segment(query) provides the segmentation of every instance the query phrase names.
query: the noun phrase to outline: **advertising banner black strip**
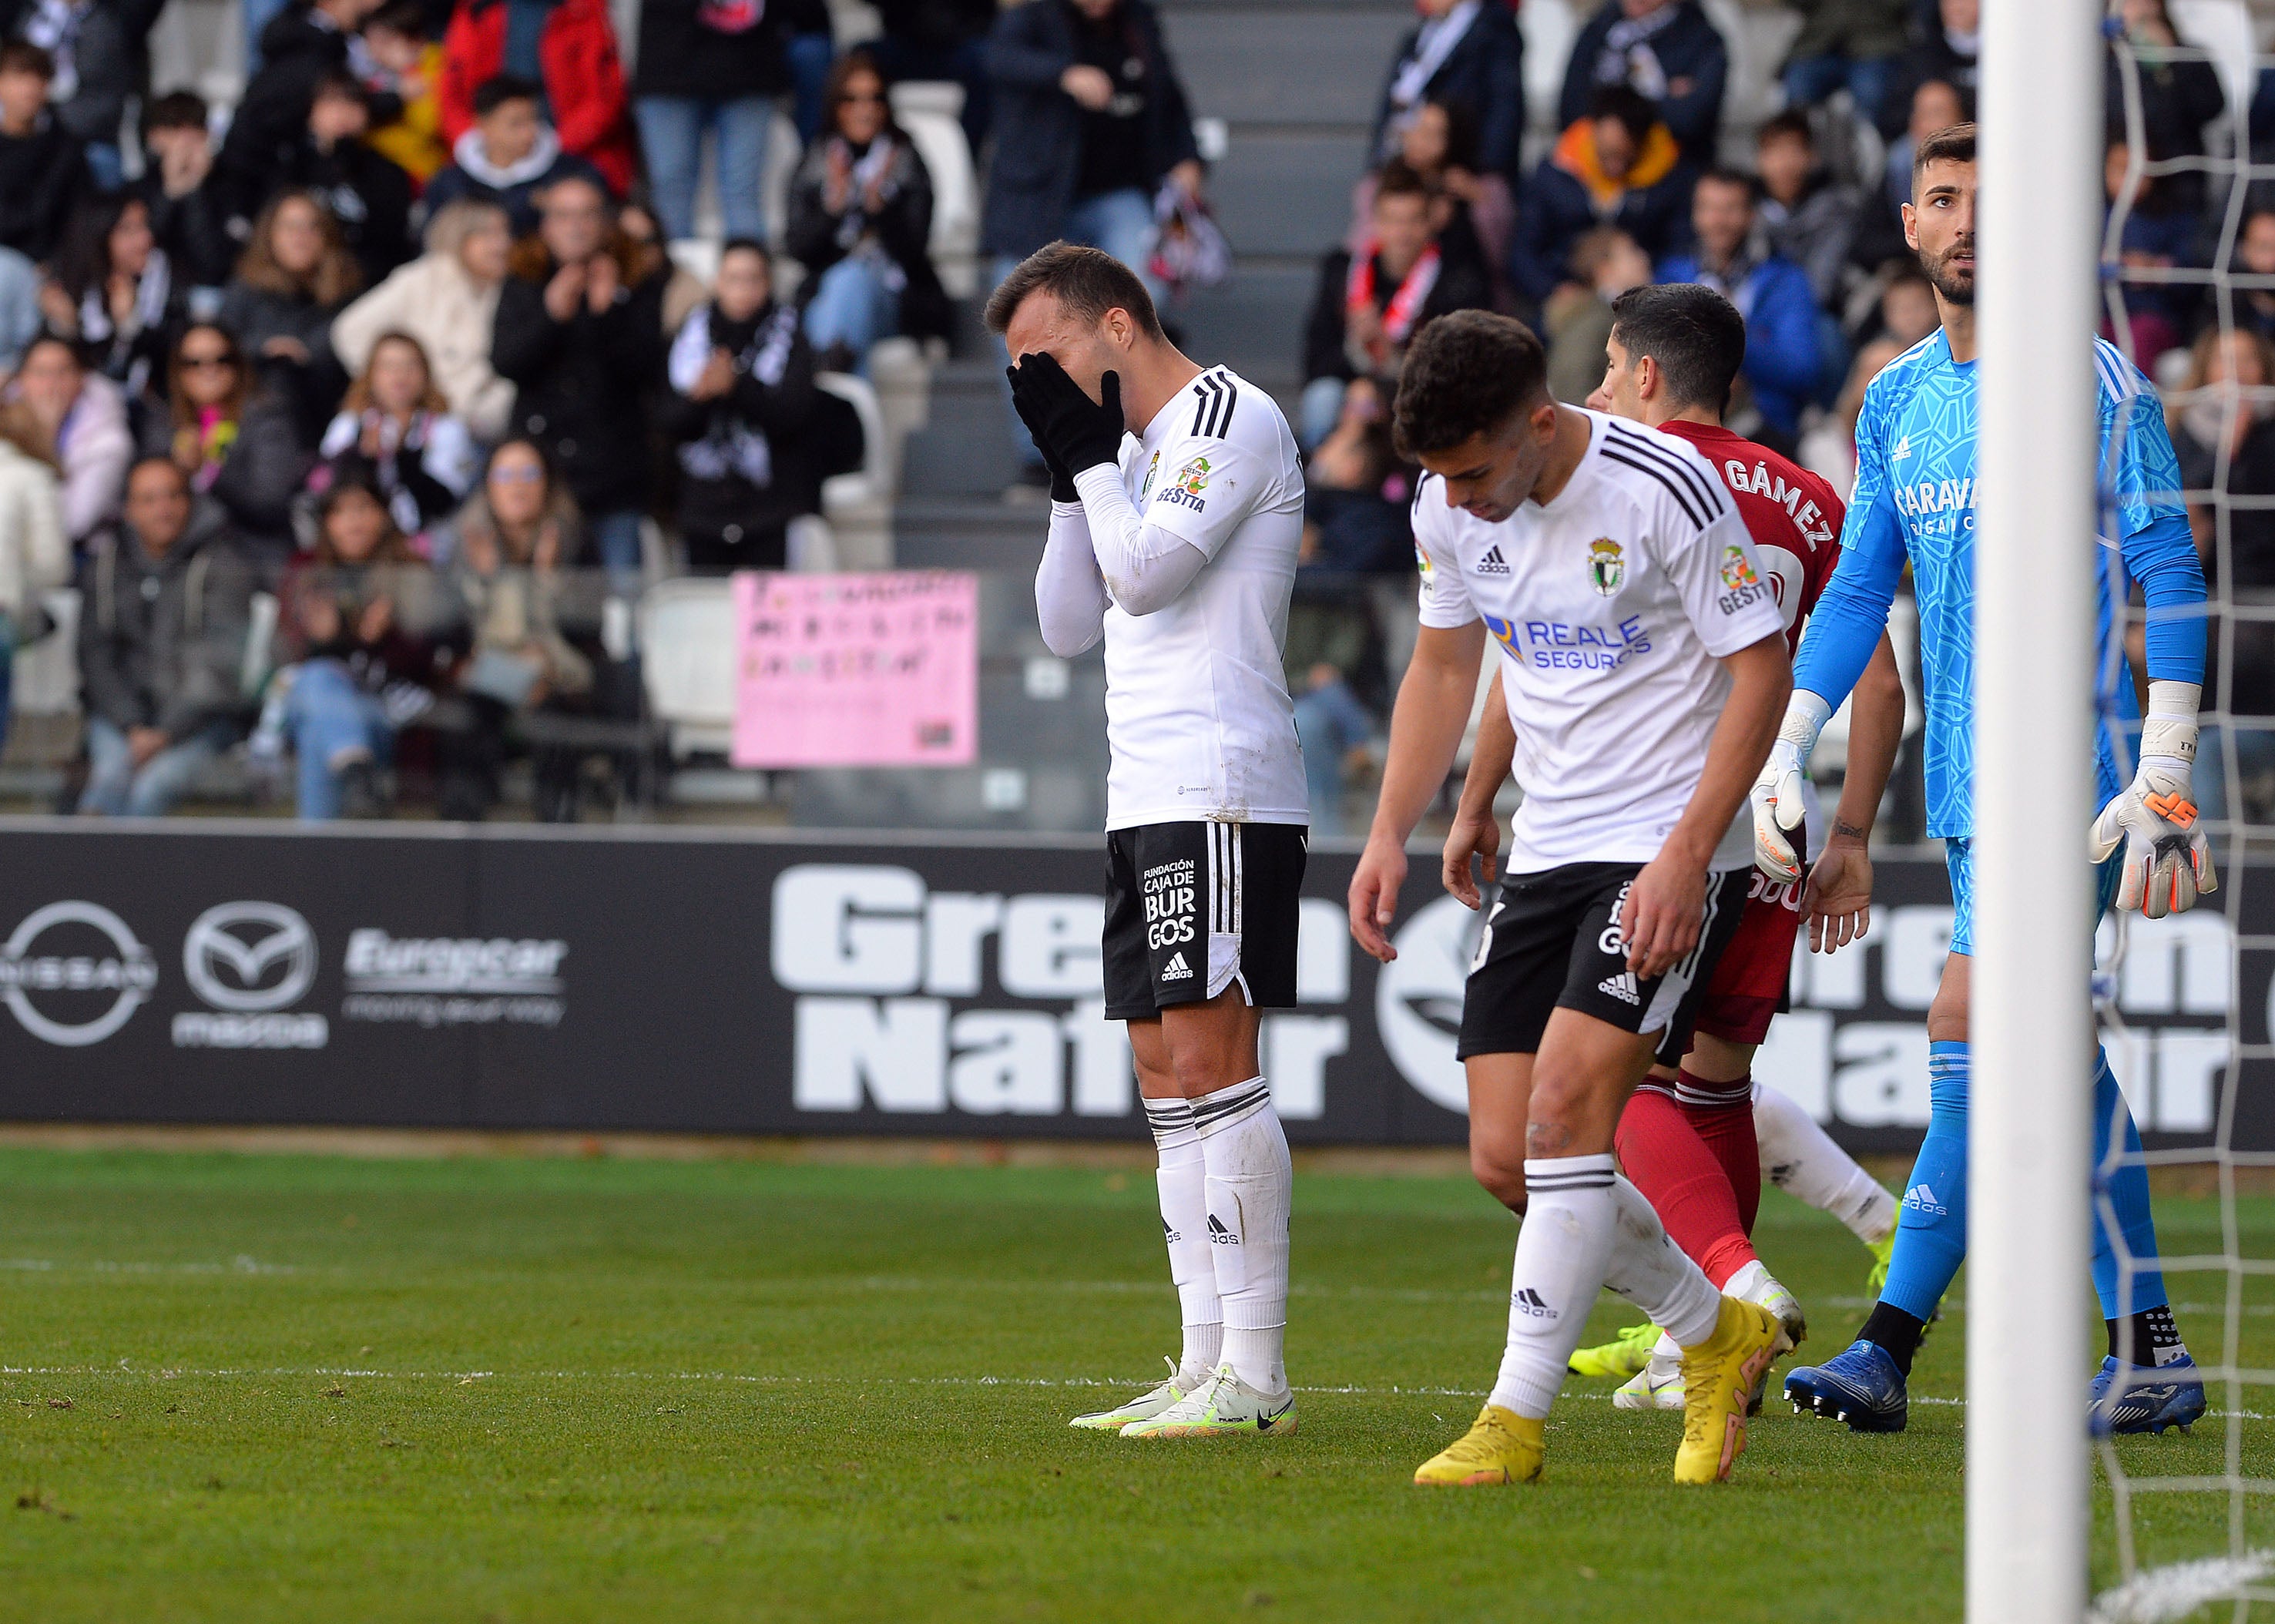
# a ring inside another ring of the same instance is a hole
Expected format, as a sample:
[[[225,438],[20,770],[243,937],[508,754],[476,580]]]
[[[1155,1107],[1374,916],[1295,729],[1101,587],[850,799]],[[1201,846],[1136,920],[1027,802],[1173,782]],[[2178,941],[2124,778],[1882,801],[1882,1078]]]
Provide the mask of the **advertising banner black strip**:
[[[395,1125],[759,1134],[1144,1137],[1126,1039],[1101,1014],[1098,945],[1105,876],[1102,840],[631,827],[553,830],[452,826],[325,827],[194,820],[147,824],[0,820],[0,1118],[19,1121]],[[1292,1140],[1311,1144],[1456,1144],[1465,1135],[1464,1092],[1453,1042],[1478,918],[1440,890],[1434,857],[1416,852],[1390,965],[1377,965],[1349,940],[1342,902],[1357,849],[1329,842],[1312,849],[1305,881],[1296,1007],[1266,1018],[1263,1062]],[[2248,867],[2195,914],[2129,925],[2121,958],[2102,976],[2112,1055],[2152,1146],[2208,1143],[2233,1086],[2237,1148],[2275,1149],[2275,1111],[2254,1086],[2264,1061],[2231,1066],[2231,1043],[2266,1046],[2271,956],[2263,871]],[[1856,1152],[1908,1150],[1927,1118],[1925,1015],[1948,947],[1950,896],[1939,857],[1924,851],[1879,860],[1874,929],[1860,948],[1796,961],[1791,1001],[1756,1065]],[[2241,895],[2253,923],[2240,938],[2223,909]]]

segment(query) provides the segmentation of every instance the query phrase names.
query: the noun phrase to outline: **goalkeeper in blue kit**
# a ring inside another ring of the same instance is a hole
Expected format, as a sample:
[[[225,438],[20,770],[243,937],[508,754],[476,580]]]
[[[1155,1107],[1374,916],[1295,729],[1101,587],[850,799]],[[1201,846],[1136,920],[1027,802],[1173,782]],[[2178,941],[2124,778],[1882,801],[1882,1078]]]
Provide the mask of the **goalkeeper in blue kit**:
[[[1792,1370],[1785,1387],[1797,1411],[1844,1419],[1856,1431],[1900,1431],[1907,1422],[1907,1379],[1922,1333],[1964,1258],[1967,1208],[1968,1012],[1972,921],[1974,493],[1976,397],[1974,296],[1976,127],[1965,124],[1931,135],[1917,146],[1905,230],[1935,289],[1942,328],[1890,364],[1868,387],[1856,434],[1859,472],[1842,538],[1843,555],[1800,645],[1787,721],[1754,791],[1759,865],[1781,878],[1799,877],[1786,832],[1800,825],[1802,785],[1818,732],[1855,684],[1878,642],[1907,561],[1917,595],[1926,720],[1927,834],[1945,840],[1955,909],[1952,953],[1929,1016],[1931,1122],[1903,1198],[1887,1282],[1853,1345],[1822,1365]],[[2101,903],[2160,916],[2188,908],[2217,881],[2191,792],[2205,642],[2203,576],[2178,495],[2181,481],[2154,388],[2114,348],[2096,340],[2106,548],[2115,548],[2122,571],[2101,555],[2098,623],[2104,703],[2090,854],[2102,864]],[[2138,1134],[2103,1051],[2095,1072],[2097,1207],[2093,1278],[2109,1333],[2109,1354],[2088,1393],[2088,1424],[2097,1434],[2183,1428],[2204,1413],[2204,1388],[2174,1323],[2161,1273]],[[2148,715],[2141,719],[2121,649],[2120,609],[2135,584],[2147,603]],[[2117,732],[2139,723],[2139,766],[2128,783],[2120,774]],[[2114,1137],[2132,1159],[2105,1172]],[[1818,889],[1844,888],[1819,865]]]

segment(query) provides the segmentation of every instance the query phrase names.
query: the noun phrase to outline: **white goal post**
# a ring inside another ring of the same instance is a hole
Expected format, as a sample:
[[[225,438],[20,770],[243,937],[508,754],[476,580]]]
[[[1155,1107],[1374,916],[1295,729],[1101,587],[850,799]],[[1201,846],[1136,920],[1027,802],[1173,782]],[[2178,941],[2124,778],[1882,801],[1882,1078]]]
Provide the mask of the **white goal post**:
[[[1981,357],[1977,457],[1975,940],[1972,993],[1966,1442],[1966,1602],[1973,1624],[2077,1624],[2087,1606],[2090,1457],[2084,1426],[2093,1033],[2090,992],[2094,900],[2085,843],[2092,807],[2094,537],[2097,525],[2097,377],[2091,350],[2102,210],[2103,46],[2096,0],[1985,0],[1979,88],[1977,328]]]

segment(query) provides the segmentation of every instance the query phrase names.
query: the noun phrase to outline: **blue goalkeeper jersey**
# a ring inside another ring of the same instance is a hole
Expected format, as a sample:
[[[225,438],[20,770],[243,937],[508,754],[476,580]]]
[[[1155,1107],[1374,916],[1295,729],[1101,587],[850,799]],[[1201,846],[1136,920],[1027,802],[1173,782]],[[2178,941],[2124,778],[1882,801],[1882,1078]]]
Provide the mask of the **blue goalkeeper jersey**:
[[[1878,642],[1907,561],[1917,600],[1925,721],[1924,754],[1928,835],[1952,839],[1973,835],[1973,695],[1976,511],[1976,365],[1955,363],[1940,329],[1889,364],[1868,386],[1856,430],[1858,472],[1842,534],[1842,557],[1809,623],[1796,659],[1794,684],[1838,706],[1856,684]],[[2139,714],[2130,672],[2112,640],[2118,606],[2140,585],[2149,608],[2147,653],[2150,677],[2202,683],[2204,661],[2204,578],[2181,501],[2178,465],[2154,387],[2112,344],[2095,339],[2102,457],[2100,549],[2079,562],[2097,573],[2098,806],[2120,790],[2120,733]]]

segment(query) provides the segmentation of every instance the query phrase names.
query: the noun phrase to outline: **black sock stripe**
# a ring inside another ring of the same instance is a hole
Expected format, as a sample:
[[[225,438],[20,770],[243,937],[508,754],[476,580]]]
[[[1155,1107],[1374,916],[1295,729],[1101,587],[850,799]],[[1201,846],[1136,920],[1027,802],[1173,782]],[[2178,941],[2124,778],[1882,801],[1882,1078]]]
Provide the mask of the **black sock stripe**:
[[[1269,1100],[1268,1083],[1259,1081],[1256,1086],[1228,1099],[1213,1101],[1193,1101],[1193,1114],[1197,1125],[1213,1123],[1226,1116]]]

